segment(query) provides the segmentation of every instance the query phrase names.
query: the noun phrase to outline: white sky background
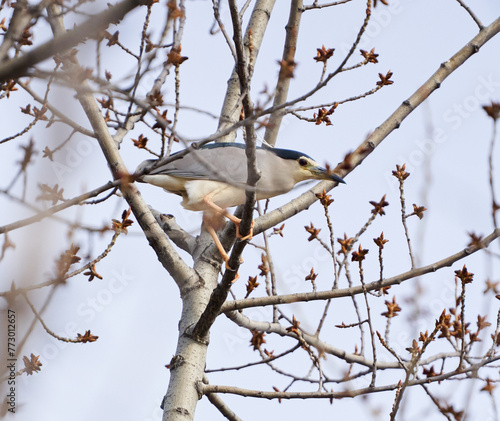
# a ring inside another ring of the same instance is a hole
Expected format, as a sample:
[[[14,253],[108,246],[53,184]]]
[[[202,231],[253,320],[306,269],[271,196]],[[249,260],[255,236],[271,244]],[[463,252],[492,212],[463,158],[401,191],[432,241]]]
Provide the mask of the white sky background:
[[[47,335],[39,324],[22,353],[39,355],[43,365],[41,373],[18,379],[17,419],[84,420],[90,419],[160,420],[159,405],[168,385],[169,372],[164,367],[175,353],[180,305],[179,292],[134,224],[128,237],[121,236],[109,256],[96,269],[105,279],[89,282],[81,275],[59,290],[43,318],[55,333],[72,337],[89,329],[100,338],[93,344],[62,344]],[[428,207],[424,220],[408,220],[413,243],[421,264],[428,264],[460,250],[468,243],[467,231],[488,234],[492,231],[487,160],[492,124],[480,106],[500,99],[500,39],[498,35],[457,71],[393,133],[332,193],[335,201],[331,207],[336,237],[355,234],[370,216],[369,200],[377,200],[387,193],[386,217],[377,218],[360,243],[370,250],[366,264],[368,282],[378,277],[377,251],[371,239],[383,232],[390,241],[385,248],[385,277],[410,269],[400,218],[399,196],[395,177],[389,176],[396,165],[406,162],[411,175],[405,185],[408,210],[413,202]],[[373,88],[380,72],[394,71],[394,84],[365,99],[339,107],[332,117],[333,126],[307,124],[291,116],[285,117],[276,146],[304,151],[321,163],[336,164],[382,122],[440,66],[477,33],[477,26],[455,0],[390,1],[391,7],[377,6],[361,47],[366,50],[375,47],[380,62],[338,76],[308,104],[342,100]],[[181,53],[190,59],[181,65],[181,104],[219,114],[233,60],[221,35],[208,35],[213,22],[211,1],[189,1]],[[328,69],[336,68],[354,39],[364,16],[366,1],[357,0],[334,9],[303,13],[296,67],[289,98],[303,94],[316,84],[323,66],[312,59],[321,45],[337,49]],[[313,265],[317,276],[318,290],[331,288],[331,264],[316,241],[308,244],[304,226],[313,221],[328,240],[322,207],[318,204],[286,222],[285,239],[275,236],[270,239],[280,292],[309,291],[312,286],[302,280]],[[228,396],[221,396],[242,419],[300,419],[311,416],[329,419],[388,419],[394,392],[372,395],[364,406],[360,399],[335,401],[332,406],[327,400],[279,402]],[[47,220],[36,229],[20,229],[9,236],[18,246],[3,263],[0,281],[4,291],[14,279],[19,286],[48,280],[54,258],[67,247],[66,225]],[[111,177],[99,149],[88,140],[76,137],[69,149],[55,160],[71,169],[63,173],[45,160],[36,166],[41,182],[60,184],[68,198],[103,184]],[[229,367],[260,359],[249,345],[250,335],[221,316],[212,329],[207,368]],[[276,81],[290,2],[280,0],[273,13],[256,66],[252,89],[254,102],[265,85],[272,89]],[[464,264],[460,263],[420,280],[424,293],[421,310],[426,313],[424,330],[431,330],[442,309],[454,305],[453,272]],[[498,279],[498,263],[478,254],[465,262],[475,277],[466,314],[474,328],[477,313],[493,319],[499,304],[482,295],[485,278]],[[266,366],[209,376],[212,383],[267,390],[286,387],[290,380],[273,374]],[[350,300],[334,301],[322,337],[351,353],[359,339],[358,330],[337,330],[334,324],[356,322]],[[393,322],[392,347],[402,351],[423,327],[410,325],[408,319],[416,308],[404,300],[416,292],[411,284],[391,289],[388,300],[395,294],[403,310]],[[174,214],[183,227],[197,234],[202,216],[181,209],[178,198],[151,186],[140,186],[146,201],[161,212]],[[104,206],[73,209],[62,214],[69,221],[81,216],[88,225],[99,226],[121,216],[126,204],[115,200]],[[181,111],[178,132],[189,140],[202,138],[215,132],[217,121],[191,111]],[[420,389],[411,389],[400,419],[443,419]],[[436,394],[462,409],[465,396],[485,385],[480,381],[466,385],[455,382],[442,386]],[[103,49],[103,67],[111,71],[114,81],[127,74],[133,62],[125,61],[117,46]],[[248,247],[234,292],[243,298],[247,276],[259,274],[260,252]],[[311,303],[286,306],[286,314],[296,316],[303,326],[315,327],[323,306]],[[500,14],[498,0],[468,1],[485,26]],[[120,42],[133,47],[145,12],[137,10],[126,19],[130,34],[120,28]],[[471,419],[494,420],[490,399],[484,391],[472,402]],[[28,143],[27,137],[2,148],[0,166],[15,172],[12,162],[22,158],[19,145]],[[121,149],[131,172],[148,154],[132,147],[131,136],[136,138],[140,131],[126,138]],[[296,358],[285,359],[276,365],[305,377],[311,364],[303,350]],[[80,233],[72,240],[82,244],[81,256],[90,251],[94,257],[104,249],[112,234],[91,239],[91,250],[85,244],[88,237]],[[1,198],[0,225],[32,213]],[[16,92],[8,104],[17,123],[11,127],[4,117],[2,138],[18,129],[18,107],[31,101]],[[38,149],[61,142],[65,134],[40,130],[36,136]],[[205,398],[198,404],[196,420],[223,419]],[[292,346],[295,341],[267,335],[265,347],[278,353]],[[346,366],[329,356],[322,366],[332,377],[339,377]],[[81,124],[88,126],[72,96],[60,98]],[[370,302],[381,333],[386,322],[377,316],[386,309],[381,298]],[[272,209],[305,191],[299,187],[288,195],[271,200]],[[269,309],[252,309],[245,314],[254,319],[269,319]],[[164,19],[163,12],[153,14],[151,29],[156,36]],[[174,102],[172,78],[163,91],[165,102]],[[298,382],[292,390],[315,390],[316,386]],[[379,373],[379,384],[395,381],[388,373]],[[29,295],[41,307],[46,292]],[[92,48],[81,53],[93,67]],[[431,183],[426,185],[426,161],[431,167]],[[30,315],[24,312],[19,329],[31,321]],[[430,122],[437,134],[433,139],[426,130]],[[160,143],[149,133],[151,148]],[[256,294],[264,294],[262,277]],[[34,199],[39,191],[28,190],[28,197]],[[223,11],[222,16],[230,29],[229,15]],[[377,418],[370,409],[382,411]],[[352,387],[368,386],[363,381]],[[500,168],[497,152],[494,163]]]

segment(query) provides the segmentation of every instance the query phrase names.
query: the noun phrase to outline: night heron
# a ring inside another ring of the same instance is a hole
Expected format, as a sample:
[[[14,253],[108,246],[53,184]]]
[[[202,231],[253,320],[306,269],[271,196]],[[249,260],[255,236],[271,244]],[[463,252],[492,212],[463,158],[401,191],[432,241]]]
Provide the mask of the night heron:
[[[215,143],[208,144],[166,164],[155,166],[157,160],[147,160],[140,164],[136,171],[137,175],[147,169],[147,174],[140,176],[139,180],[162,188],[183,198],[182,204],[185,209],[193,211],[203,211],[203,224],[212,237],[223,258],[227,262],[229,258],[215,231],[223,226],[224,216],[234,222],[237,228],[237,235],[240,239],[239,230],[240,219],[227,212],[226,208],[244,204],[246,199],[245,189],[247,180],[247,159],[244,145],[235,143]],[[342,178],[322,167],[308,155],[298,151],[266,147],[256,147],[256,165],[261,177],[255,186],[256,200],[267,199],[289,192],[297,183],[307,180],[330,180],[340,183],[345,183]],[[252,232],[242,240],[252,238]],[[174,153],[171,157],[176,158]]]

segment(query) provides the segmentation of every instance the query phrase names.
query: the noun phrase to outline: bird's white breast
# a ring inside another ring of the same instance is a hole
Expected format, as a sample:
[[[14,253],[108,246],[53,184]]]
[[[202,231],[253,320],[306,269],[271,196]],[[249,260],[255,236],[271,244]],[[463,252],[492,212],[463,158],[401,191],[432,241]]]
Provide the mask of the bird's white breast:
[[[183,200],[182,204],[186,209],[195,211],[210,210],[203,200],[209,194],[213,203],[224,209],[230,207],[236,206],[245,202],[245,193],[244,189],[221,182],[210,180],[191,180],[185,182],[185,188],[188,196]]]

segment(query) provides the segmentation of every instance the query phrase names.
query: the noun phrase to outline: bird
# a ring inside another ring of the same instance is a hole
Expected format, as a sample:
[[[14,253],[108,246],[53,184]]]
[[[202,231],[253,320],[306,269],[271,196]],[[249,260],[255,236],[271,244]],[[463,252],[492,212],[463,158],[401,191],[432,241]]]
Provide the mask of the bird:
[[[242,240],[250,240],[253,234],[253,224],[249,235],[243,237],[238,233],[241,220],[227,211],[228,208],[244,204],[246,200],[247,158],[244,144],[232,142],[207,144],[188,152],[182,150],[169,156],[174,159],[165,164],[158,165],[158,160],[146,160],[137,167],[136,172],[138,181],[161,187],[166,191],[182,197],[182,205],[186,210],[203,212],[203,225],[213,239],[227,267],[229,257],[215,232],[224,225],[224,217],[228,218],[236,225],[238,237]],[[263,145],[256,148],[256,164],[260,177],[255,186],[256,200],[268,199],[291,191],[297,183],[308,180],[330,180],[339,183],[346,183],[341,177],[321,166],[307,154],[294,150],[274,148]],[[179,159],[175,159],[177,154],[181,154]]]

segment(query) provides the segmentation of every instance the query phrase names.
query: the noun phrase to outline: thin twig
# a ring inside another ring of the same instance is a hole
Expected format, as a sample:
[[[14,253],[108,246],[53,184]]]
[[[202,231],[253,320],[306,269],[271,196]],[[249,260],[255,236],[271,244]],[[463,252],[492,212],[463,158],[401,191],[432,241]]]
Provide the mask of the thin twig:
[[[363,294],[365,302],[366,311],[371,340],[372,348],[373,365],[372,378],[370,385],[370,387],[375,387],[376,378],[377,362],[377,358],[375,338],[375,333],[373,327],[371,316],[371,312],[369,303],[368,298],[368,294],[365,288],[363,268],[362,265],[362,261],[359,261],[359,270],[360,282],[363,289]]]
[[[31,217],[8,224],[0,227],[0,234],[11,231],[38,222],[63,210],[75,205],[80,204],[91,197],[95,197],[107,190],[120,186],[122,180],[115,180],[117,181],[110,182],[98,188],[69,200],[39,213]]]
[[[208,399],[219,411],[225,418],[231,421],[242,421],[242,419],[235,414],[220,397],[220,396],[214,393],[206,395]],[[203,381],[204,384],[209,384],[208,377],[204,374]]]
[[[363,293],[363,288],[360,286],[352,286],[354,287],[334,290],[321,291],[313,293],[302,293],[283,295],[272,297],[266,297],[250,298],[243,300],[238,300],[230,302],[226,302],[221,309],[222,313],[247,308],[279,304],[295,303],[301,301],[307,301],[322,300],[330,298],[343,297],[347,297]],[[384,287],[400,284],[407,280],[427,274],[452,265],[456,262],[486,247],[500,236],[500,229],[497,229],[487,236],[478,244],[470,246],[454,254],[450,255],[445,258],[422,267],[413,269],[395,276],[384,279],[381,283],[378,279],[365,285],[366,291],[378,290]]]
[[[497,120],[493,120],[493,128],[492,137],[490,143],[488,158],[488,163],[489,183],[491,195],[491,199],[492,205],[491,207],[492,211],[492,220],[494,228],[498,227],[497,217],[498,205],[494,185],[494,163],[493,165],[494,157],[494,150],[496,138],[497,126]]]
[[[436,71],[406,100],[366,139],[357,147],[355,151],[349,154],[349,165],[347,169],[343,163],[338,165],[335,172],[342,176],[351,172],[361,164],[381,143],[392,131],[401,126],[402,122],[438,88],[439,88],[446,79],[500,31],[500,17],[478,34],[448,60],[442,63]],[[298,209],[306,209],[317,200],[315,193],[320,193],[323,189],[330,190],[337,184],[329,182],[321,182],[310,191],[293,200],[275,211],[270,212],[255,221],[254,234],[273,226],[296,214]],[[285,108],[307,99],[321,87],[316,88],[285,104],[281,104],[280,108]],[[256,115],[258,116],[266,114],[270,110],[264,110]]]
[[[465,335],[466,333],[465,310],[465,303],[466,297],[465,288],[466,282],[461,277],[461,292],[460,299],[461,309],[460,313],[461,339],[461,343],[460,358],[458,367],[459,369],[462,367],[465,356],[466,350],[466,339]]]
[[[286,34],[281,62],[283,66],[293,66],[295,58],[297,43],[303,7],[303,0],[292,0],[290,3],[289,19],[285,28]],[[276,143],[279,130],[284,115],[283,111],[279,110],[270,114],[269,122],[266,126],[264,137],[264,141],[269,145],[274,146]],[[274,97],[273,106],[281,105],[286,101],[288,94],[291,81],[291,77],[278,77],[277,84],[274,93]]]
[[[407,243],[408,251],[410,258],[411,264],[411,268],[414,269],[415,267],[415,262],[412,250],[408,228],[406,222],[407,217],[405,204],[404,189],[404,180],[400,177],[399,182],[400,199],[401,207],[401,218]]]
[[[0,291],[0,297],[2,296],[6,297],[13,296],[19,294],[26,295],[26,293],[30,291],[44,288],[50,286],[56,286],[64,283],[66,280],[75,276],[90,268],[97,263],[103,259],[108,255],[112,248],[115,244],[119,233],[115,233],[104,251],[97,257],[80,268],[72,272],[68,273],[63,276],[63,279],[56,277],[47,281],[40,283],[21,288],[16,288],[12,290],[4,291]]]
[[[446,408],[442,406],[437,398],[431,394],[427,386],[423,384],[421,386],[429,397],[439,410],[441,414],[442,414],[450,421],[454,421],[454,419],[446,412]]]
[[[320,9],[335,6],[347,3],[353,0],[341,0],[333,2],[321,4],[318,4],[318,0],[315,0],[313,4],[311,5],[305,6],[303,7],[303,11],[311,10],[316,9]]]
[[[265,274],[266,278],[266,292],[269,296],[273,295],[274,297],[278,295],[276,287],[276,274],[273,260],[272,256],[270,252],[270,247],[267,233],[265,232],[263,233],[264,243],[264,249],[266,253],[267,263],[270,270]],[[278,322],[279,315],[277,306],[273,306],[273,322]],[[257,207],[259,215],[262,215],[261,211],[260,202],[257,202]],[[270,289],[269,286],[269,277],[270,279]]]
[[[480,31],[484,29],[484,26],[474,12],[461,0],[457,0],[457,1],[467,12],[474,21],[478,27]]]
[[[361,388],[339,392],[273,392],[258,390],[251,390],[231,386],[213,385],[207,385],[203,386],[203,393],[207,394],[212,393],[224,393],[256,398],[269,399],[306,399],[310,398],[327,399],[339,399],[389,391],[398,389],[400,385],[396,383],[382,386]],[[409,382],[407,386],[412,386],[439,382],[449,379],[471,372],[475,372],[480,368],[486,365],[484,362],[472,365],[463,371],[456,370],[429,378],[421,379],[416,379]],[[500,360],[500,356],[496,356],[489,359],[487,364]]]
[[[232,367],[228,367],[216,369],[206,369],[205,372],[208,373],[218,372],[231,371],[236,371],[242,369],[247,368],[258,365],[265,364],[275,361],[283,357],[292,353],[300,347],[300,344],[296,344],[291,348],[277,355],[270,357],[265,358],[259,361],[249,363],[237,366]]]
[[[54,115],[60,120],[71,127],[75,130],[91,138],[95,138],[94,132],[83,127],[79,125],[71,119],[67,117],[67,115],[60,111],[49,103],[47,101],[46,105],[50,112]],[[41,104],[45,103],[43,98],[42,98],[32,89],[24,82],[18,80],[17,83],[20,86],[27,92],[28,92],[33,99]]]
[[[434,329],[429,335],[425,337],[421,348],[417,348],[417,343],[414,339],[412,350],[412,358],[406,369],[406,374],[404,382],[400,382],[397,390],[394,404],[390,416],[390,420],[393,421],[396,419],[396,415],[399,409],[404,393],[409,386],[413,384],[419,384],[416,379],[412,381],[411,378],[419,364],[419,362],[428,345],[433,341],[437,333],[441,329],[441,324],[437,323]],[[462,369],[461,367],[454,371],[456,373],[462,373],[467,371],[467,369]],[[431,378],[433,379],[441,376],[436,376]],[[429,378],[425,380],[432,379]]]
[[[90,35],[99,33],[112,22],[122,19],[125,15],[140,4],[139,0],[124,0],[117,4],[90,18],[74,29],[67,32],[31,50],[30,53],[8,61],[0,67],[0,80],[3,81],[11,79],[16,79],[25,75],[30,68],[36,64],[42,62],[56,53],[65,51],[77,45]]]
[[[230,50],[235,62],[237,61],[237,58],[235,49],[234,45],[231,40],[229,35],[226,30],[224,25],[220,17],[220,13],[219,8],[220,4],[220,0],[212,0],[213,7],[214,13],[214,17],[219,27]],[[211,34],[213,30],[212,28],[211,32]]]
[[[23,293],[23,297],[26,301],[35,316],[42,325],[45,331],[51,336],[63,342],[70,343],[80,343],[80,341],[76,339],[74,339],[62,337],[53,332],[46,324],[36,309],[27,296],[27,294]]]

